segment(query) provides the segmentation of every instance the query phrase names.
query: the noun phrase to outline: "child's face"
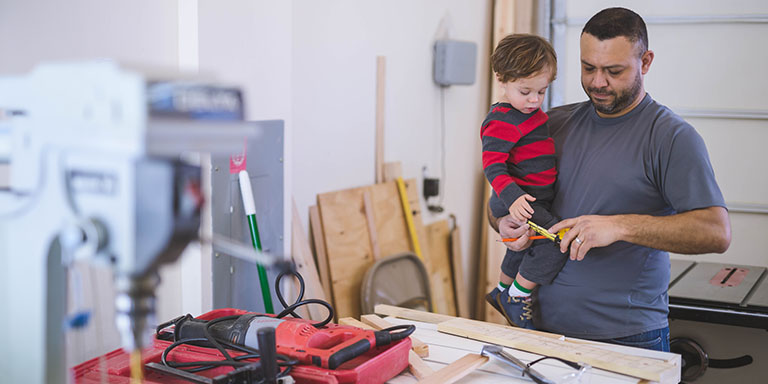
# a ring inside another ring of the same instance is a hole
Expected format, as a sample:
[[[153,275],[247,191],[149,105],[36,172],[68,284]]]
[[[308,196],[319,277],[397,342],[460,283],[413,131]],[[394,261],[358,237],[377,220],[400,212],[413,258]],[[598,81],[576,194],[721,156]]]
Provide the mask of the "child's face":
[[[550,71],[546,69],[529,77],[518,79],[501,84],[502,90],[502,101],[509,103],[517,110],[526,114],[531,113],[540,108],[544,100],[545,93],[550,81]]]

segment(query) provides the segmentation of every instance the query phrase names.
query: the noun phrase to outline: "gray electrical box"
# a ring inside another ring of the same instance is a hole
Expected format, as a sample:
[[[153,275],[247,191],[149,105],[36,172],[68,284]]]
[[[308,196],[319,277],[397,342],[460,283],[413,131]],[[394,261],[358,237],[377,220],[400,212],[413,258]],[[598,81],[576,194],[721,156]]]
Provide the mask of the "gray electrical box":
[[[474,84],[475,80],[477,47],[475,43],[462,41],[450,40],[439,40],[435,43],[434,62],[434,81],[438,84],[443,86],[456,85],[469,85]]]

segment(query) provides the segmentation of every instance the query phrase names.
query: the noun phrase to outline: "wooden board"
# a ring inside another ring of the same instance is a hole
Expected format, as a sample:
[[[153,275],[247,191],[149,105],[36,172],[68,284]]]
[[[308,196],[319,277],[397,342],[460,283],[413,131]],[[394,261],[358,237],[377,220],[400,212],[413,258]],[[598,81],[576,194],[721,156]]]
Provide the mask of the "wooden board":
[[[492,189],[488,183],[484,181],[485,190],[482,211],[482,241],[480,266],[478,268],[478,279],[476,300],[476,319],[499,324],[507,324],[506,319],[489,304],[485,301],[485,295],[493,290],[498,285],[501,268],[501,264],[506,248],[502,243],[494,241],[500,237],[488,222],[487,206]]]
[[[302,275],[305,283],[305,299],[312,298],[327,301],[311,251],[307,237],[301,225],[300,217],[296,205],[295,200],[292,200],[292,258],[296,266],[297,271]],[[315,321],[320,321],[325,319],[328,315],[328,310],[318,305],[313,304],[307,306],[310,318]]]
[[[309,211],[310,225],[312,236],[316,263],[326,297],[332,305],[334,305],[331,287],[331,282],[324,238],[322,225],[319,210],[316,206],[310,206]]]
[[[480,320],[485,320],[485,307],[488,305],[485,300],[486,293],[485,289],[487,281],[487,266],[488,244],[489,231],[494,232],[488,223],[487,205],[488,206],[490,186],[483,176],[483,202],[480,208],[481,218],[480,250],[478,256],[476,272],[476,285],[473,291],[475,300],[474,299],[473,318]]]
[[[448,220],[440,220],[426,226],[427,245],[429,250],[429,261],[427,270],[430,281],[430,287],[432,296],[433,306],[435,312],[452,316],[456,316],[456,304],[453,283],[453,276],[451,268],[450,249],[450,230]]]
[[[430,357],[424,360],[433,370],[438,370],[462,357],[468,353],[478,353],[486,343],[468,338],[437,332],[437,325],[395,318],[387,318],[394,324],[415,324],[417,328],[414,334],[429,345],[430,351]],[[523,379],[512,369],[502,362],[492,359],[459,382],[464,383],[476,383],[480,384],[491,383],[533,383],[529,380]],[[655,358],[665,361],[674,360],[679,364],[680,356],[675,354],[628,347],[610,344],[590,342],[598,347],[629,354]],[[590,375],[592,384],[610,384],[625,383],[629,384],[648,383],[648,381],[600,369],[593,368]],[[557,380],[576,371],[554,359],[547,359],[535,364],[535,368],[546,377]],[[543,356],[515,349],[505,348],[506,352],[526,363],[530,363]],[[413,384],[418,381],[409,375],[401,375],[389,381],[393,384]]]
[[[394,325],[388,321],[374,314],[370,314],[361,316],[361,321],[366,324],[377,330],[380,330],[392,327]],[[423,342],[414,336],[410,336],[412,343],[412,347],[413,351],[417,353],[421,357],[429,357],[429,350],[428,346]]]
[[[384,168],[383,172],[384,182],[395,181],[397,178],[402,177],[402,166],[401,162],[397,161],[395,162],[388,162],[384,163]]]
[[[375,305],[374,311],[376,314],[396,317],[423,322],[436,324],[454,319],[457,317],[410,309],[383,304]]]
[[[410,244],[397,188],[394,182],[319,194],[318,203],[326,248],[332,292],[335,302],[337,317],[360,317],[360,289],[364,275],[374,261],[364,204],[364,196],[366,192],[370,194],[378,246],[383,258],[395,254],[410,251]],[[416,186],[415,180],[408,180],[405,188]],[[414,219],[420,224],[422,219],[415,214]]]
[[[421,379],[429,376],[435,372],[421,359],[421,357],[413,350],[413,345],[411,350],[409,352],[409,370],[416,378]],[[357,327],[362,329],[373,330],[378,330],[383,328],[375,328],[370,325],[352,318],[340,318],[337,324]],[[415,338],[412,337],[412,343]]]
[[[430,376],[436,372],[431,368],[430,368],[414,350],[409,350],[409,370],[417,379],[421,380]]]
[[[607,350],[586,344],[579,344],[557,339],[549,338],[524,332],[509,327],[457,318],[437,325],[438,331],[464,337],[548,356],[558,357],[572,361],[587,363],[594,367],[639,378],[666,383],[677,383],[680,378],[680,367],[668,362],[645,357],[635,356]]]
[[[478,354],[467,354],[467,355],[439,370],[425,379],[419,381],[419,383],[426,384],[448,384],[456,382],[487,362],[490,359],[486,356],[482,356]]]
[[[451,266],[453,281],[454,294],[456,303],[456,312],[459,317],[469,318],[471,315],[471,311],[469,303],[469,287],[465,282],[464,276],[463,259],[461,248],[460,235],[460,231],[458,226],[454,225],[450,233],[450,244]]]
[[[477,320],[465,319],[439,314],[388,305],[382,304],[375,307],[375,311],[377,314],[434,324],[438,324],[457,319],[463,320],[469,324],[474,324],[478,327],[482,327],[486,324],[497,326],[501,325],[487,323]],[[563,339],[562,335],[540,331],[520,328],[515,328],[507,326],[500,326],[516,332],[526,333],[548,338],[559,339]]]
[[[386,64],[386,58],[383,56],[377,56],[376,61],[376,96],[375,100],[376,104],[375,125],[375,179],[376,183],[380,183],[384,182],[384,145],[385,113],[385,102],[386,90],[385,86]]]

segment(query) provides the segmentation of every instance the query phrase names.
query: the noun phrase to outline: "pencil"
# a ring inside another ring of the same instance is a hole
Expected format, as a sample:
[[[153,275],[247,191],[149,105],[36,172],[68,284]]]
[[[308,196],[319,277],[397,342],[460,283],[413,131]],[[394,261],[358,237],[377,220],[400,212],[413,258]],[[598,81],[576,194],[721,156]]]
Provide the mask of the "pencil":
[[[499,240],[496,241],[501,242],[511,242],[516,241],[520,238],[503,238]],[[543,239],[547,239],[547,237],[539,235],[535,235],[537,236],[531,236],[528,238],[532,240]]]

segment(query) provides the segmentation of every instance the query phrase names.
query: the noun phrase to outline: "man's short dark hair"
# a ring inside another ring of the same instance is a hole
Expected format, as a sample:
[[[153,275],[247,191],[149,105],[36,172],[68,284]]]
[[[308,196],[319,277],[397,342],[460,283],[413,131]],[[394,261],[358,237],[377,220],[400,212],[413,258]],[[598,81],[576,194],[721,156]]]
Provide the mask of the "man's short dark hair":
[[[630,42],[635,43],[640,42],[641,54],[648,50],[648,38],[647,29],[644,20],[637,13],[625,8],[616,7],[604,9],[596,14],[587,22],[582,31],[582,34],[587,33],[595,37],[601,41],[621,36],[626,37]]]

